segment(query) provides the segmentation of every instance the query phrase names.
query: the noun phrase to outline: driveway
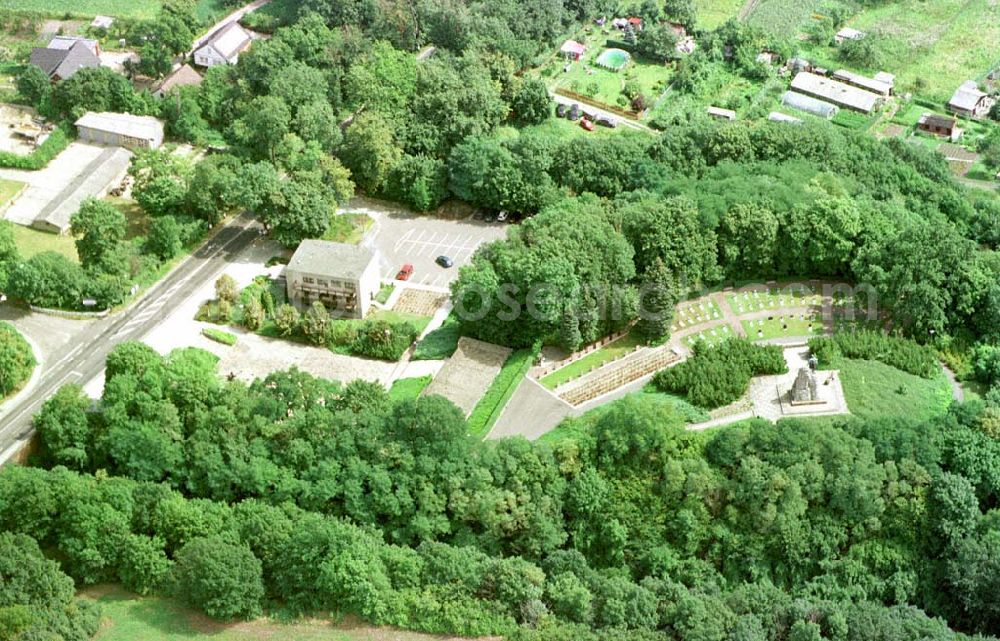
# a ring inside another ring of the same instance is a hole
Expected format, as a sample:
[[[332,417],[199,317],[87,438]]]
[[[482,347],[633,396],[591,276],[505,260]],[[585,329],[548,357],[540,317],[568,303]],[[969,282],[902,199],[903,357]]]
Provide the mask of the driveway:
[[[364,213],[376,220],[375,224],[362,243],[378,250],[382,260],[381,271],[384,278],[393,278],[403,264],[410,263],[415,267],[409,282],[444,291],[457,276],[460,267],[469,262],[474,252],[482,243],[505,238],[507,225],[502,223],[488,223],[468,218],[461,220],[451,220],[417,214],[393,204],[366,198],[355,198],[345,210],[352,213]],[[455,266],[445,269],[435,263],[435,258],[441,255],[450,256]]]

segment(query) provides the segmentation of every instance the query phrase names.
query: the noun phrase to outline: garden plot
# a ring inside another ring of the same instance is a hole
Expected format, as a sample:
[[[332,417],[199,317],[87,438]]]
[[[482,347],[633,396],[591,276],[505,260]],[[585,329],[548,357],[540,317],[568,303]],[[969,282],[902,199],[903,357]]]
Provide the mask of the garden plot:
[[[557,55],[540,69],[540,74],[553,90],[563,90],[583,95],[595,101],[614,108],[630,109],[630,97],[625,93],[639,92],[647,98],[647,104],[651,105],[666,87],[673,72],[667,65],[633,55],[621,71],[613,71],[598,64],[597,60],[603,55],[607,58],[614,49],[606,44],[609,39],[619,38],[621,34],[613,28],[603,31],[592,24],[580,38],[586,49],[582,60],[569,62]]]

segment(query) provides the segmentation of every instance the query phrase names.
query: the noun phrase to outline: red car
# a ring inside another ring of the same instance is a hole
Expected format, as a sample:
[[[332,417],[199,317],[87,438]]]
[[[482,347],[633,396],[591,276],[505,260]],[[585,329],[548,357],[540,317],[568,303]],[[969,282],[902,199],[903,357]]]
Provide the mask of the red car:
[[[595,127],[593,122],[585,117],[581,119],[580,124],[581,127],[588,131],[593,131]]]
[[[404,264],[397,274],[396,277],[397,280],[404,281],[408,280],[412,274],[414,269],[412,264],[406,263],[408,264]]]

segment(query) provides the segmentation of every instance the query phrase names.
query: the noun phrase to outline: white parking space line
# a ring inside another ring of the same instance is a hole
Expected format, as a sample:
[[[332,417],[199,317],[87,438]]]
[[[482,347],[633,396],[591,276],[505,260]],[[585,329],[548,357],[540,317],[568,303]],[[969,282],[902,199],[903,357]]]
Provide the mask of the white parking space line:
[[[401,246],[408,241],[410,237],[413,233],[413,229],[408,229],[396,242],[394,246],[394,251],[398,252]]]

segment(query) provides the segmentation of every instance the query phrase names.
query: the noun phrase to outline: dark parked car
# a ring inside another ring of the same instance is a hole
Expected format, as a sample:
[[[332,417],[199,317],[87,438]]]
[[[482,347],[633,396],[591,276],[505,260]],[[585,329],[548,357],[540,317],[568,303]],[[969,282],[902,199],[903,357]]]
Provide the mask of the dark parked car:
[[[556,113],[557,117],[562,118],[566,117],[569,109],[566,104],[558,104],[556,108]]]
[[[599,125],[610,128],[616,128],[618,123],[616,119],[607,116],[601,115],[596,119],[596,123]]]
[[[570,108],[568,118],[573,121],[577,121],[581,116],[581,107],[577,104],[573,104]]]
[[[441,255],[436,258],[435,261],[438,265],[444,268],[451,268],[454,264],[453,260],[449,256]]]

